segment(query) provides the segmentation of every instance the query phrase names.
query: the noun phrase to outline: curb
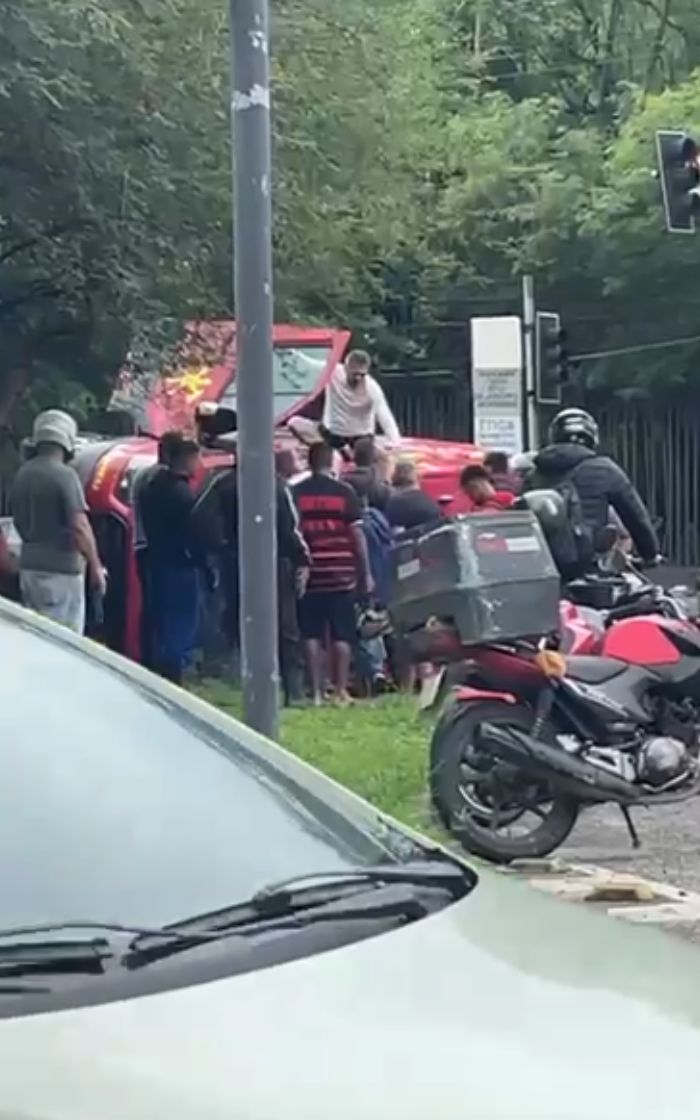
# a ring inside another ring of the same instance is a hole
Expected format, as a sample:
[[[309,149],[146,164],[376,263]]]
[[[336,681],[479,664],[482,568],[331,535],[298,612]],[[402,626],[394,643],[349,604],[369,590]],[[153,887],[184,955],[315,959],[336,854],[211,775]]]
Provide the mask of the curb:
[[[515,861],[506,867],[498,868],[499,873],[509,876],[516,876],[533,888],[570,902],[586,904],[603,910],[611,917],[636,923],[670,927],[700,922],[700,894],[688,891],[641,877],[631,873],[613,871],[597,865],[572,864],[560,859]]]

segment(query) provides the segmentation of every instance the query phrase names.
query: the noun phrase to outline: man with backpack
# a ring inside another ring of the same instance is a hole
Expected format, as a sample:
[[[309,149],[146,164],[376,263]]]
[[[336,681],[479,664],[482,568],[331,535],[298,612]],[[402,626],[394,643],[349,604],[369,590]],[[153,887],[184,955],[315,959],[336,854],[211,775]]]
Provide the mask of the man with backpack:
[[[629,477],[612,459],[598,453],[599,432],[597,423],[589,413],[579,408],[569,408],[560,412],[551,423],[549,431],[549,445],[536,455],[533,473],[527,478],[526,491],[552,489],[560,494],[567,508],[567,519],[574,539],[568,543],[571,566],[584,570],[596,554],[605,549],[603,532],[609,524],[609,511],[611,506],[628,532],[642,560],[649,564],[657,562],[659,557],[659,542],[647,509]]]

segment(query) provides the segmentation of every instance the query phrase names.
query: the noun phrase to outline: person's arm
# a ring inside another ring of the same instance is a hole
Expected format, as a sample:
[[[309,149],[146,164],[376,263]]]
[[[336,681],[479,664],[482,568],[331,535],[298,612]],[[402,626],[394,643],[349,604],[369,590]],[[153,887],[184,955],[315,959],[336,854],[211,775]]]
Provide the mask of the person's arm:
[[[86,561],[88,576],[91,586],[100,594],[104,594],[106,589],[105,570],[100,559],[94,534],[87,513],[87,506],[82,485],[77,475],[71,468],[67,468],[64,477],[64,495],[69,523],[71,527],[76,548]]]
[[[341,373],[341,367],[336,367],[331,376],[325,388],[324,401],[322,418],[321,422],[324,428],[333,432],[334,411],[332,398],[335,386]]]
[[[192,551],[199,555],[211,555],[220,553],[224,546],[225,534],[219,491],[222,482],[221,475],[209,480],[195,499],[191,513]]]
[[[346,508],[346,519],[355,555],[360,588],[365,591],[367,595],[372,595],[374,591],[374,584],[370,564],[366,538],[362,524],[362,509],[359,499],[356,494],[351,488],[347,486],[348,494]]]
[[[372,378],[370,386],[375,412],[376,420],[384,435],[393,443],[399,442],[401,438],[400,430],[387,401],[383,389],[377,381]]]
[[[360,521],[351,524],[349,528],[355,552],[358,570],[360,588],[364,590],[368,596],[374,593],[374,582],[371,572],[366,537]]]
[[[289,560],[297,570],[310,567],[310,555],[305,541],[300,531],[298,515],[288,486],[284,484],[278,484],[277,501],[277,535],[279,556]]]
[[[106,587],[105,571],[100,559],[94,534],[86,512],[80,511],[74,513],[72,522],[73,534],[77,550],[85,558],[90,583],[94,590],[101,594],[105,593]]]
[[[651,561],[658,557],[660,550],[658,538],[649,514],[638,492],[631,481],[622,469],[611,460],[609,466],[611,482],[609,497],[610,503],[630,535],[642,560]]]

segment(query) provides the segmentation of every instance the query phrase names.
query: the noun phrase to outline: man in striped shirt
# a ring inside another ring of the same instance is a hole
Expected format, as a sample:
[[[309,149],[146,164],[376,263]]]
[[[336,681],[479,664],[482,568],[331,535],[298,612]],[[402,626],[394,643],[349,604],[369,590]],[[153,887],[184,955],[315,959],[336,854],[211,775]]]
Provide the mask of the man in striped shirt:
[[[294,497],[299,514],[301,531],[311,554],[311,569],[305,592],[300,602],[300,627],[305,646],[314,703],[320,706],[323,695],[323,643],[329,636],[333,647],[334,682],[335,694],[339,703],[347,703],[351,652],[356,640],[355,606],[359,595],[371,595],[373,590],[365,537],[362,528],[362,508],[355,491],[332,476],[333,452],[327,443],[316,443],[309,450],[310,475],[294,487]]]

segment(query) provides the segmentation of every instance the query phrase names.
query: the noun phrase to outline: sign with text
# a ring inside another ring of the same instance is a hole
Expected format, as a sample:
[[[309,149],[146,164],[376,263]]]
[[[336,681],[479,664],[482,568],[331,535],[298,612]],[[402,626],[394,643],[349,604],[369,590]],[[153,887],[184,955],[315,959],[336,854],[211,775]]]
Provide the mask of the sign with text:
[[[523,450],[523,353],[521,319],[517,316],[472,318],[471,323],[473,412],[475,442],[482,447],[514,454]]]

